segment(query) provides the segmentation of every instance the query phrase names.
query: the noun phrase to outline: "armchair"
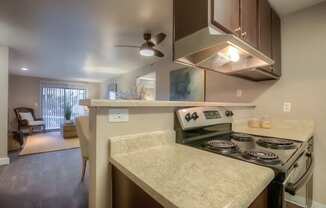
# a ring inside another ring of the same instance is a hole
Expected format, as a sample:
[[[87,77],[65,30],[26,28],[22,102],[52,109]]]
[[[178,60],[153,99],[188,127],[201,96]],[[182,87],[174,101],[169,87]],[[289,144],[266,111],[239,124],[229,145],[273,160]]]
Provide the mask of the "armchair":
[[[18,122],[18,131],[21,131],[22,128],[26,128],[29,130],[29,134],[32,134],[33,132],[33,128],[36,127],[41,127],[44,132],[45,130],[45,124],[42,118],[36,118],[34,112],[34,110],[30,108],[20,107],[14,109]]]

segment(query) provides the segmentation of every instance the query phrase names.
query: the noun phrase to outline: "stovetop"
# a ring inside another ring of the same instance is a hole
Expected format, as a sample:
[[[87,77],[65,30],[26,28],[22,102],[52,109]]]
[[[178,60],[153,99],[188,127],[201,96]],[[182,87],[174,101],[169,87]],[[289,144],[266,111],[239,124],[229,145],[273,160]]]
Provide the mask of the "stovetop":
[[[257,136],[232,132],[233,112],[221,107],[197,107],[193,108],[179,109],[176,113],[177,119],[175,123],[175,128],[177,135],[177,142],[207,151],[233,158],[253,163],[264,166],[270,167],[279,172],[287,173],[295,162],[305,151],[305,144],[301,142],[277,138]]]
[[[190,141],[184,144],[207,151],[223,155],[229,157],[253,163],[264,166],[271,167],[275,169],[282,169],[282,166],[287,163],[290,158],[297,152],[300,147],[302,143],[300,142],[290,140],[267,137],[255,136],[246,134],[242,134],[233,132],[210,137],[202,138],[195,140],[188,140]]]

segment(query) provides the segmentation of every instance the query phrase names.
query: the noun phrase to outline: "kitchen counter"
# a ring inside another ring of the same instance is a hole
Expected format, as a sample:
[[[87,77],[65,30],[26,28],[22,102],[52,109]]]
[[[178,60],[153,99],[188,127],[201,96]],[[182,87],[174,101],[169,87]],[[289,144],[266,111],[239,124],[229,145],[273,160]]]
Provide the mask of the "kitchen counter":
[[[244,107],[255,108],[255,105],[246,103],[233,103],[211,102],[198,102],[176,101],[155,101],[133,100],[116,100],[94,99],[87,99],[85,100],[81,100],[80,103],[81,105],[91,107],[193,107],[210,106],[214,106],[225,107],[223,106],[232,107]]]
[[[255,135],[264,136],[274,137],[287,139],[301,141],[305,142],[307,141],[313,136],[314,132],[314,123],[313,121],[303,120],[302,121],[296,120],[273,120],[272,123],[272,129],[252,128],[248,127],[247,122],[242,122],[236,123],[236,121],[233,125],[233,131],[241,133],[251,134]]]
[[[175,136],[174,132],[156,132],[151,134],[142,134],[124,137],[111,138],[110,146],[111,150],[110,162],[154,199],[165,207],[192,208],[244,208],[249,206],[268,185],[274,179],[274,173],[271,169],[200,150],[186,146],[174,143]]]

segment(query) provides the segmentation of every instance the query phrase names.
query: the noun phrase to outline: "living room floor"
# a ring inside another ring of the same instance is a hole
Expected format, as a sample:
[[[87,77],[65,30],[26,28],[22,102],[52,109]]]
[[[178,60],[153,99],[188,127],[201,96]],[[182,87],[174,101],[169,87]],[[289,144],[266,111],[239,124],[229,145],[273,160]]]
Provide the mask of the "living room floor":
[[[80,149],[60,151],[34,155],[19,157],[17,153],[10,154],[11,164],[7,166],[0,167],[0,202],[1,208],[84,208],[88,207],[88,188],[87,174],[84,182],[80,183],[81,161]]]

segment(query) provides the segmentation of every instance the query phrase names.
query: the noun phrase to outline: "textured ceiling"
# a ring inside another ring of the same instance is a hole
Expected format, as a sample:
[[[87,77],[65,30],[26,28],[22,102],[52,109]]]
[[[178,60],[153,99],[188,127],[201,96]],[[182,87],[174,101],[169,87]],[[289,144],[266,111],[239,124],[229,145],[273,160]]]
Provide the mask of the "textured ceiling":
[[[144,42],[142,36],[144,32],[151,32],[155,33],[164,32],[168,34],[168,38],[164,41],[160,47],[166,54],[166,58],[171,58],[172,38],[172,1],[168,0],[94,0],[90,1],[76,0],[55,1],[51,0],[9,0],[1,3],[0,12],[0,45],[7,45],[12,49],[10,53],[10,69],[11,73],[52,78],[95,81],[100,81],[161,60],[154,57],[149,58],[140,56],[137,49],[129,48],[114,48],[115,44],[126,44],[139,45]],[[30,71],[21,71],[20,67],[28,67]]]
[[[161,60],[162,59],[141,57],[136,49],[124,48],[115,48],[114,44],[139,44],[143,42],[142,35],[145,31],[155,33],[164,32],[168,34],[168,38],[160,47],[167,55],[165,59],[171,59],[172,47],[172,0],[93,0],[89,1],[81,0],[67,0],[63,1],[49,0],[6,0],[1,2],[0,13],[0,45],[6,45],[11,48],[10,57],[10,73],[60,79],[74,80],[101,81]],[[282,15],[310,6],[322,0],[269,0],[274,8]],[[30,71],[21,71],[20,67],[29,67]]]
[[[274,9],[276,9],[279,14],[283,16],[284,16],[293,12],[309,7],[324,1],[326,0],[269,0]]]

